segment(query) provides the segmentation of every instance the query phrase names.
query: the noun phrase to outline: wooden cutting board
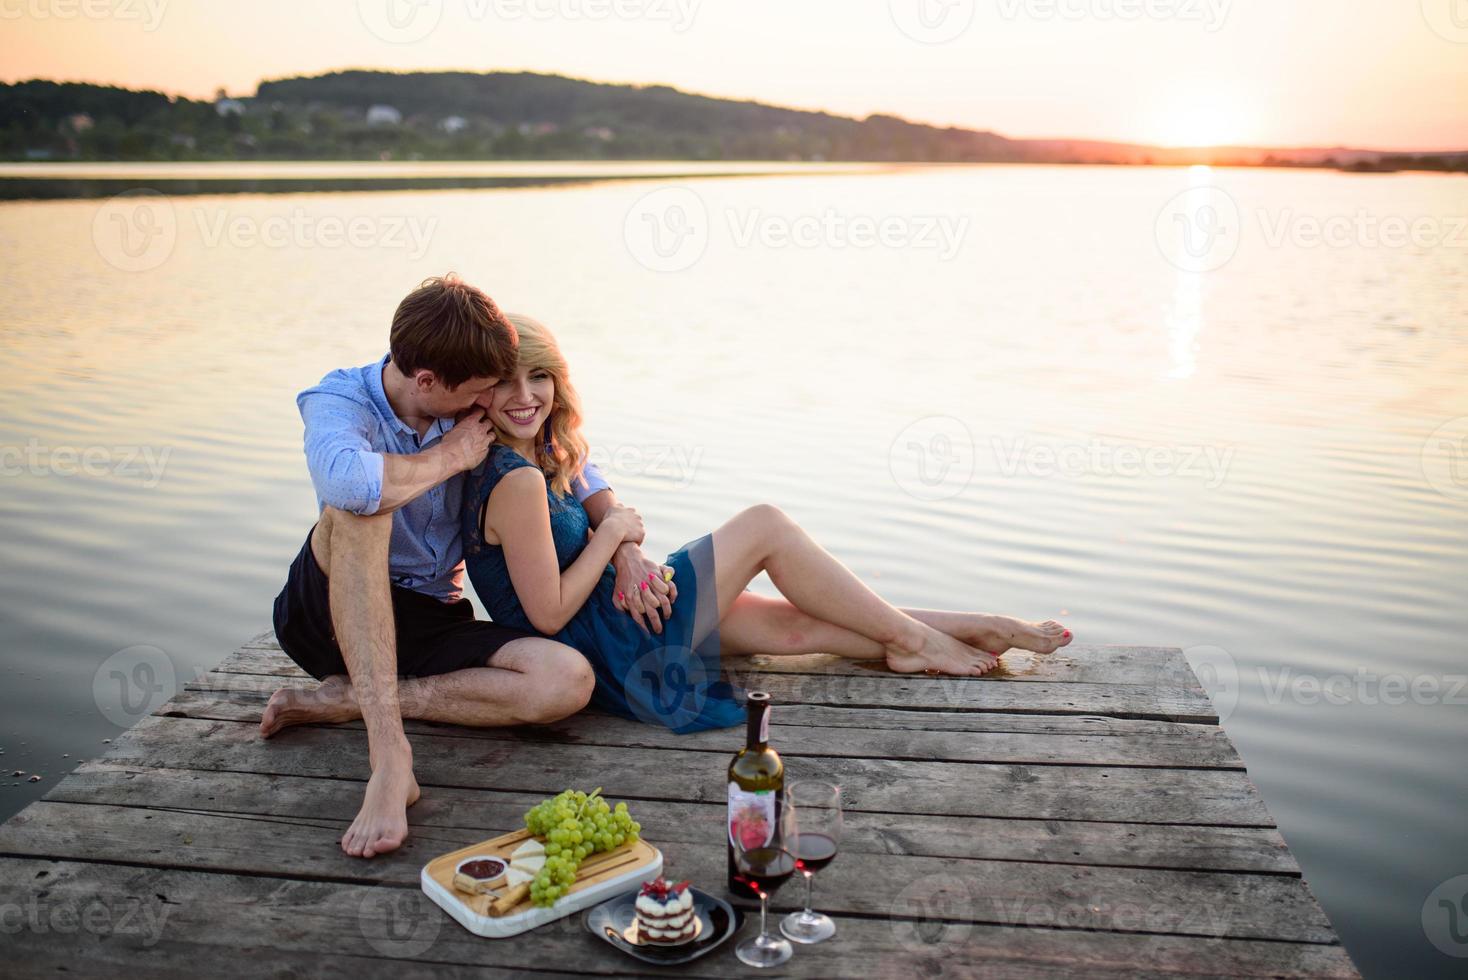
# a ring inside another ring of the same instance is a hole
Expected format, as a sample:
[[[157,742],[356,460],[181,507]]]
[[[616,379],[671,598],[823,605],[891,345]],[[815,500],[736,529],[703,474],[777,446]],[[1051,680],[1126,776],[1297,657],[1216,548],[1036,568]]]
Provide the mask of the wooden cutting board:
[[[510,891],[508,884],[502,885],[492,894],[471,895],[454,888],[452,879],[459,864],[472,857],[497,857],[508,863],[515,847],[533,836],[526,830],[508,833],[440,856],[427,863],[425,873],[476,915],[493,916],[491,908],[497,898]],[[577,893],[624,872],[630,867],[653,862],[659,857],[658,851],[640,838],[609,851],[588,855],[578,868],[576,880],[565,895],[558,899],[558,904]],[[499,913],[498,917],[506,917],[524,912],[532,907],[527,893],[522,901]]]

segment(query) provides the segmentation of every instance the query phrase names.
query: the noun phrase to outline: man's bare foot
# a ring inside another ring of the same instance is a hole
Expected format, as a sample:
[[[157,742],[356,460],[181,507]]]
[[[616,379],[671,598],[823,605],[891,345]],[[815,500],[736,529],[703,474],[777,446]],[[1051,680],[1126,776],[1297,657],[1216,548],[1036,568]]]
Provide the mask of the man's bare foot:
[[[1071,632],[1060,623],[1052,620],[1035,623],[997,614],[977,613],[965,617],[967,626],[955,632],[955,637],[996,656],[1013,648],[1047,654],[1069,644],[1073,638]]]
[[[350,682],[343,676],[330,676],[311,691],[282,687],[273,694],[262,714],[259,730],[262,738],[269,738],[285,727],[307,723],[333,723],[354,720],[361,717]]]
[[[923,626],[915,639],[899,648],[895,645],[889,648],[885,661],[892,670],[902,673],[928,672],[964,676],[982,676],[994,668],[998,662],[995,656],[929,627]]]
[[[409,758],[407,765],[401,762],[385,763],[374,770],[368,782],[361,809],[341,840],[342,850],[350,856],[368,858],[397,849],[409,836],[405,809],[416,802],[420,794]]]

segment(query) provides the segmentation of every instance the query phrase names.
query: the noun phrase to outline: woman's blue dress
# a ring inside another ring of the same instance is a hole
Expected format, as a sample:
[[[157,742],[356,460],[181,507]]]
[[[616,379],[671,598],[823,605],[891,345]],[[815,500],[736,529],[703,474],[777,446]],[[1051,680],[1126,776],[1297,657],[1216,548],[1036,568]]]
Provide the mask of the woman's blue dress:
[[[551,637],[580,651],[592,665],[597,679],[592,703],[603,710],[682,733],[742,724],[746,710],[729,683],[721,680],[713,538],[707,534],[672,553],[664,563],[674,569],[678,595],[661,635],[646,631],[614,604],[615,571],[609,564],[587,601],[564,628]],[[536,633],[514,589],[502,547],[484,542],[482,531],[483,510],[498,481],[514,469],[535,465],[508,447],[493,445],[485,461],[469,474],[463,498],[463,538],[466,572],[494,622]],[[561,572],[570,566],[585,548],[590,527],[588,515],[573,494],[559,495],[548,487],[547,496],[552,534]]]

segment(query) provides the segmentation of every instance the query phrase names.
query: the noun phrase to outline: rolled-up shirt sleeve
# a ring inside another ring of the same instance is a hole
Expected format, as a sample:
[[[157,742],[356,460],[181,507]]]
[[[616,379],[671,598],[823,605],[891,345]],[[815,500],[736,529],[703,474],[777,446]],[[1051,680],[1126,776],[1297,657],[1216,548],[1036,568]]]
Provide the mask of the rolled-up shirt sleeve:
[[[599,492],[611,489],[610,484],[606,481],[598,467],[593,463],[588,462],[585,466],[580,477],[573,482],[572,488],[578,501],[583,503],[590,497]]]
[[[296,400],[305,426],[304,445],[308,467],[315,490],[322,504],[360,515],[372,515],[380,508],[384,468],[383,454],[373,449],[370,437],[376,422],[369,410],[348,398],[321,392],[306,392]]]

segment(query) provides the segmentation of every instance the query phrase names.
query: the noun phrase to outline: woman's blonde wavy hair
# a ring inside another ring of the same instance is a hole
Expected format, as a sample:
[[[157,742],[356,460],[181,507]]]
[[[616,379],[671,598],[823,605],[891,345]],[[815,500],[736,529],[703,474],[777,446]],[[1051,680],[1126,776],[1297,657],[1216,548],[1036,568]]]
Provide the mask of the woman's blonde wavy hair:
[[[507,317],[518,333],[517,369],[543,370],[550,374],[554,382],[553,407],[536,441],[533,460],[544,474],[548,484],[559,496],[570,493],[573,482],[581,477],[590,447],[582,434],[583,417],[579,395],[570,380],[567,362],[554,337],[543,324],[529,316],[511,313]]]

